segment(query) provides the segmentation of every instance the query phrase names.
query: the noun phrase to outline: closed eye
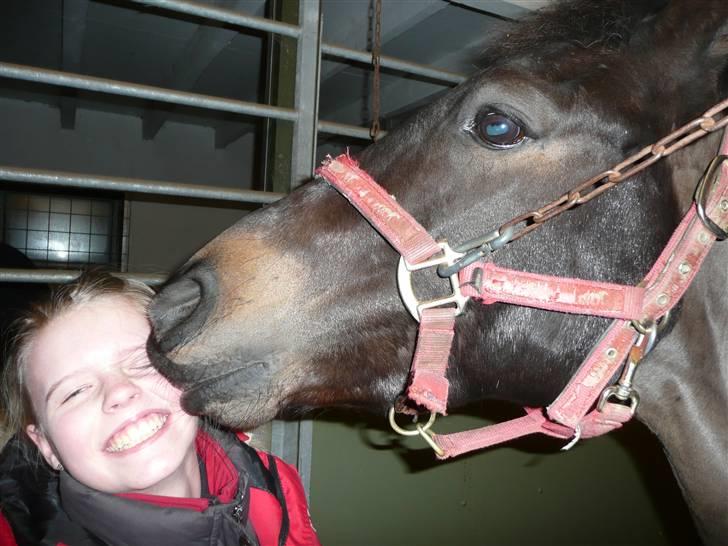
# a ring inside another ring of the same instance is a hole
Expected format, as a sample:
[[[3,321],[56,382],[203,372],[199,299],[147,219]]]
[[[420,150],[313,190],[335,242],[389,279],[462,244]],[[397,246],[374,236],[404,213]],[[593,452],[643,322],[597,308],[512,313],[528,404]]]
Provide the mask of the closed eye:
[[[62,405],[89,389],[92,385],[83,385],[70,393],[62,400],[61,405]]]

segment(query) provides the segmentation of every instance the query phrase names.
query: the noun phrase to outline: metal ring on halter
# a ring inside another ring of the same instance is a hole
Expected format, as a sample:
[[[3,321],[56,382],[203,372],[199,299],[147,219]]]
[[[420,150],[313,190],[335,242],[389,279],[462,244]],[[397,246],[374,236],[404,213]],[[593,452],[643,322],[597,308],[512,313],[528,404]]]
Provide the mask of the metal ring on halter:
[[[416,264],[409,264],[402,255],[399,261],[397,273],[397,284],[403,303],[414,319],[419,322],[423,310],[453,304],[457,307],[457,315],[462,313],[470,297],[462,295],[457,270],[449,277],[451,293],[439,298],[424,301],[420,301],[415,294],[412,282],[413,272],[435,267],[444,264],[452,264],[463,254],[453,251],[445,240],[437,243],[443,251],[435,257]]]
[[[428,421],[423,425],[417,423],[415,430],[410,430],[404,429],[397,424],[395,420],[395,409],[393,405],[388,412],[389,422],[393,430],[399,434],[405,436],[421,436],[435,452],[437,456],[441,457],[444,456],[445,452],[434,440],[433,433],[429,430],[436,420],[437,413],[431,412]]]
[[[424,432],[428,431],[435,422],[437,414],[432,412],[427,422],[424,426],[419,424],[416,425],[418,429],[408,430],[401,427],[396,423],[395,417],[396,413],[393,405],[388,412],[389,423],[393,430],[399,434],[405,436],[415,436],[420,435]],[[421,428],[422,432],[419,432]]]
[[[698,216],[708,230],[712,232],[718,240],[725,240],[728,236],[728,231],[724,230],[708,217],[705,208],[709,194],[709,190],[714,186],[718,177],[719,169],[723,162],[728,161],[728,155],[717,155],[710,163],[705,173],[697,185],[694,196]]]
[[[560,451],[567,451],[576,445],[581,438],[582,433],[581,426],[577,424],[574,435],[567,444],[560,448]]]
[[[428,430],[418,423],[416,426],[417,431],[420,435],[428,444],[435,452],[438,457],[443,457],[445,453],[443,449],[435,442],[432,432]]]

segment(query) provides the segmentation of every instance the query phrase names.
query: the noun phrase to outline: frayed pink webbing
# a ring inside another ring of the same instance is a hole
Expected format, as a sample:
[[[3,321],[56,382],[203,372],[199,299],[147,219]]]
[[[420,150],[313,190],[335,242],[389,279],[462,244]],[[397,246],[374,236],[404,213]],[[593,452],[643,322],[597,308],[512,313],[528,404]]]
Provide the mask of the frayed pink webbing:
[[[640,319],[646,290],[640,287],[538,274],[513,270],[497,266],[491,262],[477,262],[461,270],[459,277],[461,281],[463,294],[482,300],[486,303],[499,302],[570,313],[601,316],[607,318]],[[476,269],[482,270],[480,286],[476,287],[470,282]]]
[[[455,318],[457,310],[453,308],[434,308],[422,310],[415,354],[412,365],[411,380],[407,393],[408,397],[415,402],[431,411],[445,415],[447,406],[449,383],[445,376],[454,334]]]
[[[347,154],[342,154],[337,157],[326,161],[316,172],[339,191],[410,264],[416,264],[440,252],[441,248],[425,229],[364,171],[359,168],[357,162]]]
[[[444,435],[438,434],[433,434],[433,440],[445,453],[438,458],[444,459],[457,456],[467,452],[488,447],[531,434],[544,432],[543,425],[546,421],[539,408],[538,410],[528,410],[527,414],[522,417],[499,423],[482,428]],[[569,438],[574,432],[564,427],[564,433],[563,438]]]
[[[485,448],[532,434],[538,433],[561,439],[569,439],[573,437],[575,430],[551,421],[543,415],[543,408],[525,408],[527,414],[522,417],[476,429],[450,434],[433,434],[432,438],[443,452],[438,458],[443,459],[454,457],[471,451]],[[603,411],[591,411],[581,422],[579,428],[579,438],[590,438],[605,434],[619,428],[632,418],[630,407],[619,404],[607,403]]]
[[[589,412],[595,401],[624,361],[636,338],[636,333],[627,322],[615,321],[591,352],[576,374],[552,405],[547,408],[526,408],[527,415],[510,421],[453,434],[433,434],[433,439],[444,453],[438,457],[443,459],[456,456],[474,449],[480,449],[534,433],[541,433],[551,436],[566,439],[573,437],[577,430],[580,438],[587,438],[603,434],[620,427],[631,418],[631,408],[617,404],[608,403],[602,411],[593,410]]]
[[[624,362],[637,337],[637,332],[631,327],[629,322],[615,321],[610,327],[579,368],[576,374],[557,398],[547,409],[548,416],[555,421],[575,430],[613,376]]]

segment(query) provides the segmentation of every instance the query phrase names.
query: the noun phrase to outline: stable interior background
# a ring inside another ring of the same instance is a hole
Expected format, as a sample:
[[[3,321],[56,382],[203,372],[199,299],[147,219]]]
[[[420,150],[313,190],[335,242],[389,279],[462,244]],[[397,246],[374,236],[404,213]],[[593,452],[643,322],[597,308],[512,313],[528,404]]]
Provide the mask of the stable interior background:
[[[400,440],[389,433],[383,416],[361,416],[335,410],[313,414],[310,497],[312,516],[324,545],[693,544],[696,536],[658,443],[637,423],[609,436],[581,443],[565,454],[556,440],[528,440],[442,463],[417,440]],[[260,190],[286,191],[291,178],[286,166],[291,150],[286,148],[287,122],[267,122],[262,119],[0,78],[0,165]],[[281,39],[263,32],[241,29],[121,0],[4,0],[0,5],[0,61],[237,99],[291,107],[289,90],[295,75],[281,64]],[[40,267],[68,267],[103,262],[130,272],[167,274],[207,241],[256,206],[22,185],[3,181],[0,190],[3,241],[20,249]],[[466,75],[475,71],[480,51],[509,22],[548,2],[485,0],[384,0],[382,12],[382,53]],[[321,64],[319,119],[366,127],[370,123],[372,82],[369,66],[325,57]],[[323,41],[363,51],[372,46],[373,5],[369,0],[322,0]],[[447,89],[449,85],[384,69],[382,76],[382,124],[387,130]],[[296,23],[297,2],[207,0],[206,4]],[[439,430],[460,430],[513,414],[513,408],[485,404],[438,423]],[[317,157],[367,145],[364,140],[319,133]]]

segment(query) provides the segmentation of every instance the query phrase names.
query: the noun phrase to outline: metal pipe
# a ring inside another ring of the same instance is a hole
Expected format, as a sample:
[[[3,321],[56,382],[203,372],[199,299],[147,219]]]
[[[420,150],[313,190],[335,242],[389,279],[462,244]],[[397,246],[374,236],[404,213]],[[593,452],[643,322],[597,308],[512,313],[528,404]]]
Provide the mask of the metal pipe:
[[[188,184],[130,178],[92,175],[55,171],[4,166],[0,165],[0,179],[15,182],[90,189],[171,196],[261,204],[272,203],[286,195],[282,193],[265,192],[250,190],[242,190],[193,184]]]
[[[64,283],[72,281],[82,274],[80,270],[33,269],[0,268],[0,282],[37,283]],[[165,282],[167,278],[167,274],[151,274],[111,272],[111,274],[120,278],[137,280],[151,286],[159,285]]]
[[[294,123],[291,153],[291,189],[298,187],[313,176],[316,150],[320,74],[321,14],[321,1],[299,0],[298,16],[302,31],[296,51],[295,89],[294,106],[300,114],[298,120]]]
[[[96,77],[78,75],[65,72],[0,62],[0,77],[4,77],[21,80],[125,96],[195,107],[248,115],[294,121],[298,119],[298,113],[293,109],[272,106],[181,91]]]
[[[208,6],[185,0],[128,0],[135,3],[197,16],[238,26],[262,30],[296,38],[300,37],[302,29],[294,25],[273,21],[269,19],[246,15],[236,11]],[[460,83],[467,78],[463,75],[384,55],[379,58],[383,67],[393,69],[450,83]],[[322,54],[371,64],[371,52],[361,51],[322,42]]]
[[[346,136],[366,140],[371,140],[370,132],[368,128],[328,121],[318,121],[318,128],[319,132],[330,134]],[[378,139],[386,134],[386,131],[380,131]]]
[[[424,65],[407,61],[393,57],[381,55],[380,62],[382,67],[397,70],[411,74],[422,76],[444,82],[458,84],[466,80],[468,78],[461,74],[434,68]],[[371,64],[372,60],[372,56],[371,52],[361,51],[326,43],[322,43],[322,54],[360,62],[367,64]]]
[[[246,28],[250,28],[297,38],[301,35],[301,30],[298,26],[249,15],[233,10],[215,7],[184,0],[128,0],[135,3],[171,11],[187,14]]]

